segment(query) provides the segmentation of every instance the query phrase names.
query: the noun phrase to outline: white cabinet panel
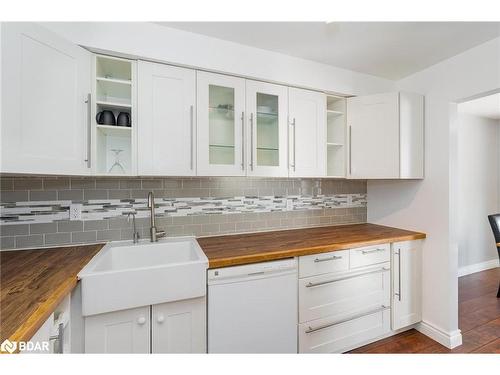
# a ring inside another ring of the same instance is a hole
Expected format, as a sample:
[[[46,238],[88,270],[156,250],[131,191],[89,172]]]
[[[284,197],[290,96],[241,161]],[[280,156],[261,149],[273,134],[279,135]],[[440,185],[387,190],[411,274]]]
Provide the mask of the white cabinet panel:
[[[234,77],[198,71],[197,76],[197,174],[201,176],[242,176],[246,175],[245,162],[245,79]]]
[[[347,103],[350,154],[349,176],[353,178],[399,178],[399,93],[388,93],[348,98]]]
[[[420,94],[401,92],[399,93],[400,99],[400,178],[416,179],[420,179],[424,178],[424,97]]]
[[[299,325],[299,353],[341,353],[352,349],[360,344],[389,333],[390,329],[390,314],[389,309],[381,306],[377,309],[340,320],[329,317],[312,322],[304,323]]]
[[[175,67],[161,64],[139,61],[138,66],[138,116],[139,120],[138,141],[138,163],[139,175],[156,175],[187,176],[195,175],[196,154],[195,107],[196,96],[195,91],[196,83],[194,70]]]
[[[289,88],[288,92],[289,110],[289,119],[290,123],[289,132],[289,177],[313,177],[324,176],[326,172],[326,146],[326,98],[325,94],[317,92],[294,88]]]
[[[248,161],[248,176],[261,176],[288,177],[288,162],[287,157],[288,153],[287,142],[288,136],[287,127],[288,101],[287,97],[288,93],[287,87],[268,83],[246,80],[246,109],[249,126],[247,127],[248,151],[247,155]]]
[[[1,172],[53,174],[90,174],[90,169],[86,161],[88,155],[89,103],[85,103],[90,92],[90,53],[33,23],[2,23],[2,42],[2,130]]]
[[[342,251],[336,251],[299,257],[299,276],[300,278],[334,272],[348,271],[349,267],[349,250],[344,250]]]
[[[152,306],[152,353],[206,353],[206,308],[205,297],[201,298],[191,299]]]
[[[350,250],[350,268],[353,269],[359,267],[363,267],[376,264],[390,261],[390,244],[380,244],[378,245],[365,247],[353,249]]]
[[[375,267],[371,267],[358,272],[354,272],[335,274],[328,274],[306,278],[299,280],[299,322],[306,322],[328,316],[332,318],[340,318],[346,315],[377,308],[383,305],[389,307],[390,303],[390,262]]]
[[[85,322],[85,353],[150,353],[150,306],[138,308],[96,315],[86,317]]]
[[[422,298],[421,291],[422,276],[421,261],[422,256],[421,241],[406,241],[392,244],[393,264],[392,268],[393,272],[392,327],[393,330],[400,329],[421,321]]]

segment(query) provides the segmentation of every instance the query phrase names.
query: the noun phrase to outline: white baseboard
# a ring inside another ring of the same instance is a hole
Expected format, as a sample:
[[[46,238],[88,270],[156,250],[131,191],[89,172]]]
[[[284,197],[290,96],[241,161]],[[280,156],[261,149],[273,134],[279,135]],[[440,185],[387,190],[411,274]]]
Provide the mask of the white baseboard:
[[[486,270],[494,268],[499,267],[499,260],[500,259],[496,258],[491,260],[466,266],[458,268],[458,277],[459,277]]]
[[[446,332],[438,328],[433,326],[426,322],[420,322],[415,328],[416,330],[436,341],[447,348],[452,349],[458,346],[462,345],[462,337],[460,329],[450,332]]]

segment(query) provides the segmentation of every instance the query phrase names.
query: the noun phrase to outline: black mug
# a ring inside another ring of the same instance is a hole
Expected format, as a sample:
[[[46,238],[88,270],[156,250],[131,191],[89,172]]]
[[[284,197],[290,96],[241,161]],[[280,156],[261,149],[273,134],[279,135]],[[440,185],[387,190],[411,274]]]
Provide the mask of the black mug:
[[[117,126],[121,126],[130,127],[131,125],[130,121],[130,117],[129,113],[125,112],[120,112],[117,118]]]
[[[114,115],[112,111],[108,110],[105,110],[98,113],[97,112],[96,119],[97,123],[101,125],[116,125],[116,120]]]

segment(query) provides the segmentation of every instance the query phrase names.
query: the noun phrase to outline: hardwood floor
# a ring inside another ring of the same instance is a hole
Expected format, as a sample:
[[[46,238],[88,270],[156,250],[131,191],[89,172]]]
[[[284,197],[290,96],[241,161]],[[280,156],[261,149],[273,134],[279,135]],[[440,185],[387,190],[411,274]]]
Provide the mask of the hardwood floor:
[[[500,298],[496,298],[500,276],[500,268],[497,268],[461,277],[458,282],[459,314],[459,327],[462,332],[463,344],[455,349],[450,350],[417,331],[413,329],[354,350],[349,353],[500,353]]]

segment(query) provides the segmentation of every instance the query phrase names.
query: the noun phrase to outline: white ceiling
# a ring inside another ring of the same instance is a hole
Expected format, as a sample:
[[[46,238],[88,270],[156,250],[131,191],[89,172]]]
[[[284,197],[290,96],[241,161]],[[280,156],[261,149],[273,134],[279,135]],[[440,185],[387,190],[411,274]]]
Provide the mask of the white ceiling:
[[[396,80],[407,76],[496,37],[500,36],[500,22],[335,22],[331,23],[317,22],[159,22],[160,25],[179,29],[268,50],[274,51],[364,73]]]
[[[465,113],[477,116],[500,120],[500,93],[495,94],[487,96],[462,103],[458,105],[458,111],[461,113]]]

